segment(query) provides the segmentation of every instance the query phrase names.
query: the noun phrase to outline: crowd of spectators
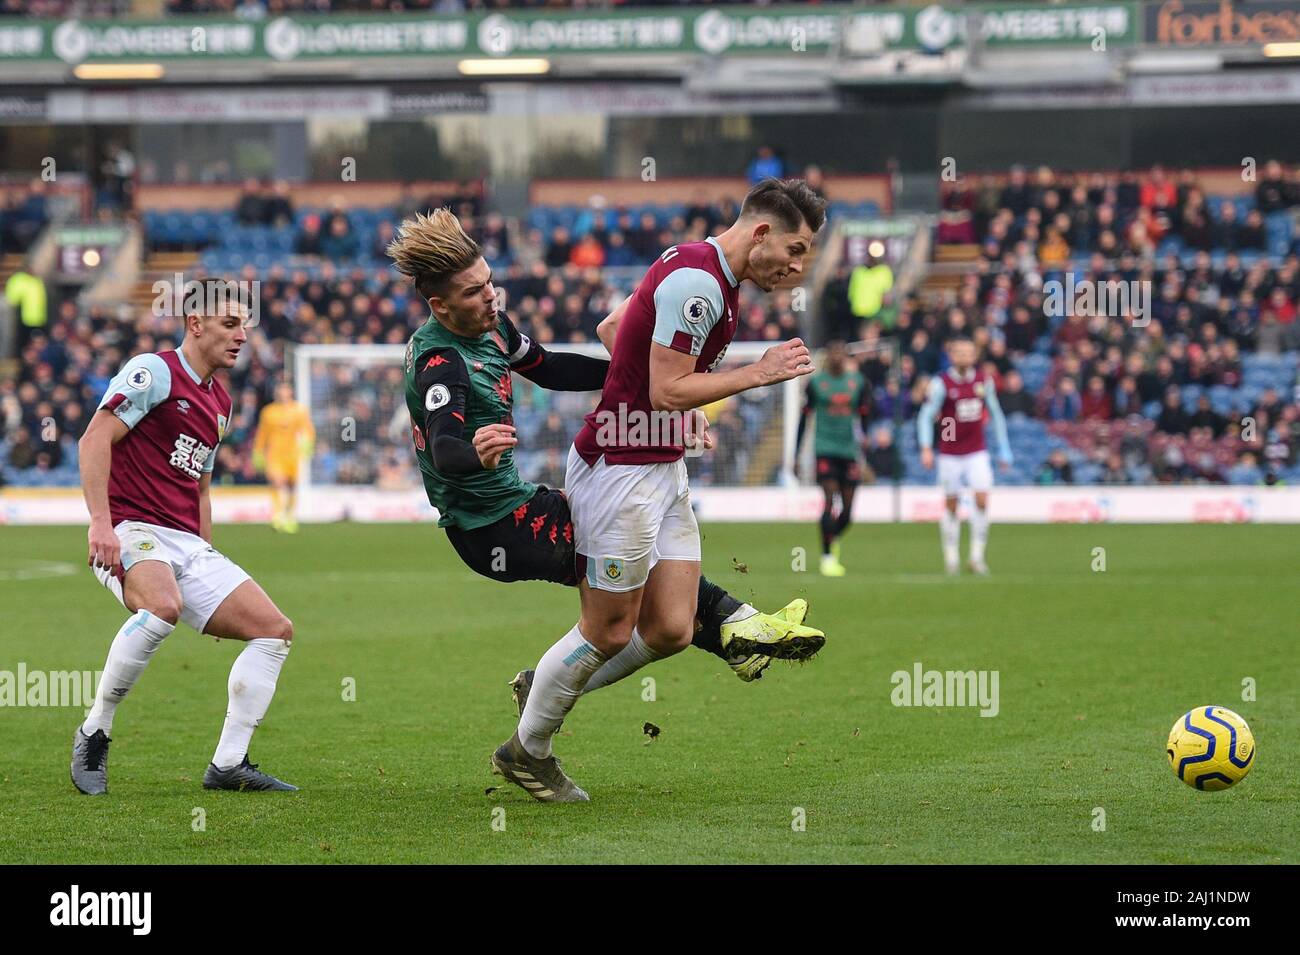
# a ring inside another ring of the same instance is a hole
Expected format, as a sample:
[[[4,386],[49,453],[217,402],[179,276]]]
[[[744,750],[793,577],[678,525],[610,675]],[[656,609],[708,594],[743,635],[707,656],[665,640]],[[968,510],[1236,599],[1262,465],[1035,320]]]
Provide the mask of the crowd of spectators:
[[[1253,194],[1254,207],[1240,218],[1235,202],[1222,202],[1214,215],[1194,172],[1186,169],[1173,176],[1158,165],[1146,172],[1076,174],[1039,167],[1032,175],[1022,167],[1013,167],[1004,182],[998,177],[966,176],[944,192],[937,234],[940,244],[978,244],[982,258],[1022,270],[1030,260],[1045,269],[1062,266],[1074,258],[1096,253],[1113,260],[1126,252],[1141,257],[1154,255],[1164,238],[1177,238],[1189,250],[1264,251],[1268,248],[1264,216],[1300,206],[1300,165],[1289,169],[1272,159],[1259,170]]]
[[[1044,284],[1060,274],[1024,236],[1038,203],[1052,204],[1041,188],[1011,221],[996,251],[991,242],[948,302],[907,296],[861,328],[867,354],[859,365],[873,388],[873,424],[867,436],[867,474],[889,480],[910,460],[909,437],[892,426],[901,419],[909,429],[929,378],[943,368],[945,341],[959,334],[976,339],[1010,420],[1030,422],[1063,444],[1026,463],[1020,480],[1068,484],[1079,477],[1105,482],[1272,481],[1295,465],[1300,433],[1293,353],[1300,348],[1300,260],[1202,252],[1189,256],[1093,252],[1073,281],[1143,283],[1152,291],[1146,315],[1053,314]],[[736,215],[735,200],[700,197],[681,214],[664,219],[594,206],[571,226],[544,233],[490,211],[466,184],[453,196],[422,196],[409,187],[371,233],[357,229],[354,212],[336,204],[318,214],[299,214],[282,184],[248,182],[234,212],[239,223],[295,229],[298,265],[246,266],[240,278],[261,280],[261,321],[231,379],[237,415],[220,453],[219,482],[256,481],[248,448],[255,416],[286,369],[285,354],[291,344],[404,343],[428,309],[388,267],[384,251],[396,221],[434,205],[450,204],[493,262],[503,303],[521,329],[542,343],[595,342],[595,326],[633,287],[647,263],[666,246],[715,233]],[[20,377],[0,383],[0,475],[24,483],[75,483],[75,441],[114,370],[131,354],[161,348],[180,340],[176,319],[63,304],[48,327],[32,335],[20,357]],[[322,434],[321,446],[330,478],[365,483],[410,478],[403,411],[389,369],[340,366],[321,373],[338,377],[324,392],[380,441],[379,453],[366,457]],[[520,413],[540,437],[520,454],[529,478],[557,481],[576,411],[524,386],[517,395]],[[738,341],[777,341],[805,332],[788,291],[766,296],[743,286]],[[709,481],[735,481],[749,470],[744,440],[724,457],[707,456],[692,464]],[[738,401],[723,411],[714,428],[744,436],[775,409]],[[1285,202],[1287,176],[1265,168],[1257,204]],[[1278,371],[1267,388],[1253,372],[1272,360]],[[894,376],[886,344],[893,340],[902,356]],[[1154,178],[1136,180],[1138,209]],[[1061,176],[1061,188],[1082,188]]]
[[[129,309],[85,308],[66,301],[45,328],[33,333],[19,357],[18,378],[0,378],[0,481],[36,485],[76,484],[76,441],[113,374],[130,355],[178,345],[183,331],[177,319]],[[236,412],[218,457],[217,483],[248,483],[260,480],[252,467],[251,443],[258,410],[272,398],[275,382],[293,371],[285,361],[292,344],[403,344],[428,315],[427,307],[400,276],[386,268],[338,267],[326,261],[314,272],[273,267],[263,275],[249,266],[239,278],[260,280],[260,318],[229,381]],[[382,474],[412,476],[400,381],[392,378],[393,368],[364,368],[341,362],[328,372],[339,378],[323,391],[334,404],[346,404],[348,413],[330,417],[337,408],[325,407],[322,421],[336,421],[349,416],[379,452],[360,454],[332,428],[320,427],[321,479],[373,484]],[[595,326],[631,288],[610,284],[599,269],[524,267],[516,262],[498,281],[504,304],[520,328],[540,342],[596,343]],[[700,460],[706,481],[744,473],[747,442],[740,441],[723,455]],[[563,453],[535,456],[531,441],[523,463],[530,477],[558,480],[563,468]],[[546,415],[564,399],[521,388],[518,402],[523,414]],[[746,322],[755,335],[762,334],[766,320],[761,302],[754,300]],[[583,410],[564,409],[569,440]],[[716,425],[724,432],[735,425],[739,410],[731,409]],[[786,307],[779,320],[796,327],[787,292],[781,295]],[[744,424],[752,426],[769,412],[749,413]]]
[[[972,178],[945,194],[938,241],[977,244],[980,256],[949,304],[929,308],[913,298],[901,309],[896,321],[870,333],[897,337],[902,349],[905,383],[919,382],[940,369],[942,342],[955,334],[970,334],[985,348],[985,368],[995,378],[1005,412],[1040,420],[1075,450],[1074,463],[1090,462],[1104,483],[1273,482],[1296,463],[1300,439],[1300,396],[1294,392],[1296,351],[1300,349],[1300,259],[1266,255],[1265,217],[1300,207],[1300,171],[1267,162],[1253,191],[1253,207],[1242,221],[1232,200],[1221,201],[1215,218],[1193,173],[1170,176],[1161,170],[1080,177],[1040,168],[1032,175],[1014,168],[1002,185]],[[1123,288],[1130,293],[1126,311],[1053,306],[1050,281],[1075,289]],[[1070,453],[1057,447],[1031,477],[1041,483],[1071,483],[1075,478]],[[1184,254],[1155,255],[1157,246],[1169,235],[1179,236]],[[1027,389],[1023,376],[1032,372],[1036,382]],[[1260,369],[1252,384],[1248,365]]]
[[[648,211],[635,218],[627,209],[607,209],[595,202],[571,227],[557,226],[545,235],[541,229],[508,222],[502,214],[484,209],[482,200],[469,183],[461,183],[451,195],[424,195],[407,184],[392,208],[365,224],[337,198],[325,211],[297,214],[292,249],[295,261],[312,268],[327,262],[332,273],[387,265],[387,251],[398,223],[418,212],[445,205],[455,211],[466,231],[481,245],[510,311],[541,341],[594,342],[596,324],[632,289],[646,267],[668,246],[717,234],[738,215],[738,202],[729,198],[711,200],[701,192],[683,212],[663,219]],[[788,290],[769,297],[743,285],[737,341],[777,341],[798,335],[800,326]],[[296,216],[285,185],[247,181],[233,211],[241,225],[286,227]]]

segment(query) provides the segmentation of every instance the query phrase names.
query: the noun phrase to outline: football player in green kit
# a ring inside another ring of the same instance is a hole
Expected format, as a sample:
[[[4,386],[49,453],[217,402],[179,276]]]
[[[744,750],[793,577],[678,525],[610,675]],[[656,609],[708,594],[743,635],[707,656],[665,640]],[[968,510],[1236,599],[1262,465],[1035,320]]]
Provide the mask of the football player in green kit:
[[[847,361],[845,346],[842,341],[831,341],[826,348],[827,366],[810,376],[803,411],[799,425],[796,448],[801,446],[809,419],[814,419],[814,451],[816,459],[816,478],[824,493],[824,508],[820,520],[822,551],[820,570],[824,576],[841,577],[847,572],[840,560],[839,540],[851,523],[854,493],[859,482],[858,440],[854,432],[854,417],[859,418],[865,434],[870,414],[869,392],[863,375]]]

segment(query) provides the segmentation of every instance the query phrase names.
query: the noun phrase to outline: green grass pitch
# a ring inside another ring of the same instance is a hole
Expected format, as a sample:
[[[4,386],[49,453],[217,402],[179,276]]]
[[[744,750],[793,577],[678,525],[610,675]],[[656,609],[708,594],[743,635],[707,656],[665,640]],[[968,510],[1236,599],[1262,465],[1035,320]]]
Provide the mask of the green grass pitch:
[[[227,671],[238,647],[177,628],[117,715],[107,798],[82,798],[68,780],[69,743],[79,708],[0,708],[0,862],[118,863],[485,862],[912,862],[1163,863],[1300,862],[1300,800],[1294,760],[1300,749],[1300,654],[1296,653],[1296,529],[1277,526],[994,526],[989,547],[992,578],[944,580],[933,526],[855,526],[844,540],[845,579],[816,574],[816,531],[812,525],[706,525],[705,574],[766,610],[803,595],[830,642],[817,660],[801,668],[777,663],[759,683],[744,685],[710,655],[691,650],[581,700],[556,743],[566,768],[593,796],[590,805],[542,806],[489,774],[488,756],[516,722],[506,683],[576,621],[577,592],[546,584],[495,585],[464,569],[434,527],[333,525],[284,538],[263,527],[217,527],[216,545],[251,572],[295,622],[297,636],[269,715],[253,740],[252,759],[303,788],[297,795],[208,793],[199,784],[224,718]],[[84,528],[0,528],[0,669],[97,670],[124,613],[84,568]],[[1162,752],[1171,724],[1193,706],[1213,703],[1239,711],[1254,730],[1260,755],[1246,780],[1226,793],[1198,793],[1175,780]],[[928,669],[999,671],[1000,713],[983,719],[976,709],[894,707],[890,677],[918,661]],[[792,547],[807,547],[809,572],[792,571]],[[1241,699],[1246,677],[1257,680],[1257,702]],[[656,678],[655,701],[642,700],[645,676]],[[1097,547],[1105,548],[1105,572],[1092,570]],[[356,701],[343,700],[345,678],[355,680]],[[652,743],[642,731],[647,720],[663,729]]]

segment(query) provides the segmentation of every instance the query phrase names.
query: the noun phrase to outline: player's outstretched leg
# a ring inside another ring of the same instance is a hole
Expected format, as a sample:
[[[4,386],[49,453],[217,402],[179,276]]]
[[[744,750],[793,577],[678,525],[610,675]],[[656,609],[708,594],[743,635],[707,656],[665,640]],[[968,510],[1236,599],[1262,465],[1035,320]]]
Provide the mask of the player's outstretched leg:
[[[748,658],[758,655],[779,659],[805,660],[816,654],[826,642],[824,632],[801,624],[808,609],[805,601],[797,598],[773,614],[763,613],[733,597],[719,586],[700,577],[697,606],[697,629],[693,639],[693,646],[709,650],[727,661],[742,679],[746,679],[746,672],[755,668]],[[755,679],[766,666],[764,662],[748,679]]]
[[[110,647],[94,703],[84,722],[74,730],[70,773],[73,784],[82,794],[99,795],[107,792],[108,753],[115,710],[142,674],[153,653],[173,630],[180,613],[180,594],[169,564],[159,560],[139,560],[127,572],[121,595],[127,607],[138,608],[119,630]],[[104,576],[108,571],[98,570]]]
[[[260,771],[248,758],[248,749],[253,733],[264,717],[273,697],[280,670],[288,654],[293,636],[292,624],[253,580],[245,580],[223,601],[204,628],[204,632],[218,637],[243,640],[247,643],[232,666],[228,685],[229,699],[227,714],[218,746],[204,776],[203,788],[245,791],[293,791],[298,788]]]

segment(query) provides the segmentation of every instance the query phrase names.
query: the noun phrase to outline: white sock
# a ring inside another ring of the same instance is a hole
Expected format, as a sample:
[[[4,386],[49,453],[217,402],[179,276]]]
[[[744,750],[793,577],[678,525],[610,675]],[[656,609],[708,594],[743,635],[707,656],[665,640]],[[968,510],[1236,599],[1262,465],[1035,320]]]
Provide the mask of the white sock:
[[[942,512],[940,522],[941,540],[944,560],[946,565],[956,565],[959,561],[960,522],[956,514],[950,511],[945,507]]]
[[[974,507],[971,514],[971,527],[970,558],[973,563],[983,563],[985,550],[987,540],[989,523],[986,509]]]
[[[526,706],[518,724],[518,736],[525,750],[540,760],[551,755],[551,738],[578,699],[587,683],[608,658],[585,640],[576,624],[569,632],[546,651],[537,666]]]
[[[638,630],[634,628],[630,641],[621,651],[610,658],[591,676],[583,691],[584,694],[621,680],[642,667],[657,660],[662,659],[664,655],[648,646],[641,637]],[[725,622],[729,622],[737,615],[733,613]]]
[[[290,649],[290,643],[277,638],[258,638],[249,641],[232,666],[228,683],[229,705],[221,736],[212,761],[217,768],[225,770],[241,763],[247,754],[253,732],[263,719],[273,697],[280,671]]]
[[[141,609],[130,617],[119,630],[111,645],[94,703],[82,727],[82,732],[88,736],[99,730],[110,736],[116,707],[127,694],[144,670],[152,655],[166,637],[174,630],[174,625]]]

